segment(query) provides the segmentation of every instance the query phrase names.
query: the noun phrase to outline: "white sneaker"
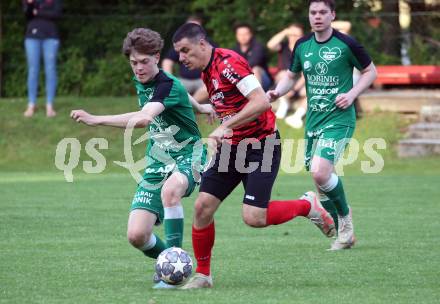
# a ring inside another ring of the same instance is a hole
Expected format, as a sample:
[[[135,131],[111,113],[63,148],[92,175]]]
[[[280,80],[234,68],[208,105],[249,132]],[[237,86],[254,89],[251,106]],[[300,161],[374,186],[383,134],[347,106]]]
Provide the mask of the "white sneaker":
[[[291,127],[295,129],[299,129],[303,127],[303,122],[301,117],[297,115],[293,114],[285,118],[285,123]]]
[[[199,273],[195,273],[195,275],[189,279],[190,280],[179,289],[193,289],[208,288],[212,288],[213,286],[213,281],[211,276],[207,276],[203,274]]]
[[[154,273],[153,278],[153,283],[155,283],[152,288],[155,289],[174,289],[178,287],[177,285],[172,285],[165,282],[161,280],[157,274],[158,273]]]
[[[279,98],[279,103],[278,108],[275,114],[275,115],[277,119],[281,119],[285,118],[289,109],[289,104],[288,100],[284,97],[280,97],[282,98]]]
[[[348,215],[344,216],[338,216],[339,227],[338,228],[338,236],[331,246],[330,250],[332,251],[352,248],[356,241],[352,219],[352,212],[350,207]]]
[[[304,194],[301,198],[306,200],[310,202],[311,206],[310,211],[307,217],[319,228],[324,235],[330,238],[336,234],[335,224],[333,219],[329,213],[325,210],[321,204],[317,195],[313,191],[309,191]]]

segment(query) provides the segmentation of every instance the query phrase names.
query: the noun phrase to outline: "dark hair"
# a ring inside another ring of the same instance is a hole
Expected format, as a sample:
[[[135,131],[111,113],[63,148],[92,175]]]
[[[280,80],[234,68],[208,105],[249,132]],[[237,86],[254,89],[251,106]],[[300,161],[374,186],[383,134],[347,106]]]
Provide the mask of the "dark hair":
[[[133,31],[129,32],[124,40],[123,45],[123,52],[128,58],[133,50],[134,50],[140,53],[150,55],[154,55],[161,52],[164,44],[163,40],[160,35],[160,34],[150,29],[144,28],[135,28]]]
[[[309,0],[308,6],[309,8],[311,4],[315,2],[322,2],[327,6],[329,7],[331,11],[335,11],[335,0]]]
[[[238,32],[236,31],[240,28],[245,28],[249,29],[249,31],[253,34],[254,34],[254,30],[252,26],[250,24],[246,23],[238,23],[236,24],[235,24],[233,28],[235,33],[236,32]]]
[[[187,23],[193,22],[194,23],[201,25],[203,24],[203,17],[202,19],[201,15],[197,14],[195,14],[188,16],[188,18],[186,20]]]
[[[195,40],[206,39],[207,34],[205,30],[199,25],[195,23],[185,23],[178,28],[174,34],[172,38],[172,42],[175,43],[185,38],[187,38],[191,40]]]

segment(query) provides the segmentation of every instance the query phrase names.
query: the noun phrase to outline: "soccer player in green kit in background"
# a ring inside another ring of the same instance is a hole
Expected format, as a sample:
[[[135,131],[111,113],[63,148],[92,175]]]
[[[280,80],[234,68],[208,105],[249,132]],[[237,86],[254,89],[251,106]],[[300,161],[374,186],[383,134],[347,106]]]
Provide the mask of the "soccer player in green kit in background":
[[[138,28],[127,34],[123,44],[123,52],[128,58],[134,74],[133,80],[138,96],[139,111],[117,115],[92,115],[83,110],[72,110],[71,117],[76,121],[92,126],[102,125],[123,128],[129,127],[148,128],[150,138],[146,153],[147,164],[143,177],[143,181],[139,184],[131,205],[131,209],[128,221],[127,236],[130,243],[149,257],[156,258],[165,249],[173,246],[182,247],[184,214],[181,199],[191,194],[198,183],[196,171],[201,169],[194,165],[204,162],[205,150],[200,140],[201,135],[197,126],[192,104],[198,112],[207,113],[212,119],[215,115],[211,105],[200,105],[190,97],[180,81],[170,74],[166,73],[158,68],[158,64],[163,44],[160,34],[149,29]],[[166,243],[153,233],[153,226],[164,223]],[[166,285],[158,280],[155,287],[159,288]]]
[[[309,20],[313,33],[303,37],[297,41],[292,54],[291,68],[274,90],[268,91],[267,95],[272,101],[286,94],[293,86],[298,75],[302,71],[306,80],[307,98],[308,105],[307,109],[305,133],[306,144],[305,161],[307,170],[311,171],[312,176],[319,192],[322,205],[331,213],[338,225],[338,236],[331,246],[330,250],[350,249],[355,243],[355,238],[351,210],[347,203],[341,179],[336,175],[334,166],[353,134],[355,126],[356,118],[353,102],[357,96],[371,85],[376,77],[376,69],[371,59],[360,44],[352,38],[333,29],[330,24],[335,18],[335,0],[309,0]],[[362,72],[359,81],[353,86],[353,70],[354,66]]]

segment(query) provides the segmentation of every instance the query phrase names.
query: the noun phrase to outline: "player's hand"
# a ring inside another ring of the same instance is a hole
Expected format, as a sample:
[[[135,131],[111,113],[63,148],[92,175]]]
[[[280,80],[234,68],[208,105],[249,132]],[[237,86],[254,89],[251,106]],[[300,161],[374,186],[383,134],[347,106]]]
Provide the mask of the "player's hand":
[[[207,122],[211,125],[214,123],[216,116],[214,109],[211,104],[201,104],[199,108],[199,112],[207,115]]]
[[[348,93],[338,94],[335,100],[335,105],[340,108],[343,109],[347,109],[353,102],[355,98],[352,94]]]
[[[208,145],[211,150],[211,151],[215,152],[221,144],[223,140],[223,139],[232,137],[233,131],[230,129],[226,128],[222,126],[220,126],[214,130],[208,137]]]
[[[276,100],[280,97],[278,92],[275,90],[270,90],[266,92],[266,96],[267,96],[270,102],[272,102]]]
[[[94,115],[92,115],[87,112],[83,110],[72,110],[70,116],[72,119],[79,123],[81,123],[81,122],[88,125],[93,126],[97,125],[97,123]]]

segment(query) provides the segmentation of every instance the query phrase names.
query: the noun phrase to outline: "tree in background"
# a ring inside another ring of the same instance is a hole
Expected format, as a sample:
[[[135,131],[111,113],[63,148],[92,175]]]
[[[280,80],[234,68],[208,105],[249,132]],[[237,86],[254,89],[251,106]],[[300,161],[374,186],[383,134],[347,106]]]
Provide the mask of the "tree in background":
[[[399,0],[382,0],[382,10],[384,14],[383,23],[384,21],[385,31],[383,31],[387,34],[382,36],[383,47],[382,49],[384,53],[390,56],[396,57],[400,57],[400,46],[401,30],[399,20]]]
[[[294,22],[303,24],[306,34],[308,30],[308,12],[304,0],[269,0],[265,1],[247,0],[200,0],[186,1],[164,0],[160,1],[144,0],[78,0],[63,2],[63,18],[60,23],[61,42],[63,46],[60,50],[59,59],[59,75],[58,95],[119,96],[130,92],[134,94],[130,80],[131,74],[121,53],[121,43],[127,32],[136,27],[148,27],[160,32],[166,41],[165,50],[170,46],[171,37],[176,28],[183,23],[188,16],[195,13],[201,13],[210,36],[222,47],[232,47],[235,41],[233,27],[236,22],[245,21],[253,26],[260,41],[265,41],[288,24]],[[398,15],[398,0],[381,0],[382,11],[372,12],[373,0],[354,0],[352,1],[337,1],[337,18],[350,21],[352,25],[351,34],[364,45],[377,64],[400,64],[400,40],[401,36]],[[26,66],[23,42],[25,23],[20,1],[1,1],[0,13],[1,27],[0,58],[3,57],[0,75],[1,96],[16,97],[26,95]],[[439,7],[425,5],[422,0],[407,0],[413,12],[425,12],[426,13],[413,15],[411,26],[412,45],[410,52],[412,63],[423,64],[440,64],[439,46],[440,31],[436,25],[440,23]],[[372,16],[381,22],[374,27],[368,23]],[[276,64],[274,55],[272,64]]]

